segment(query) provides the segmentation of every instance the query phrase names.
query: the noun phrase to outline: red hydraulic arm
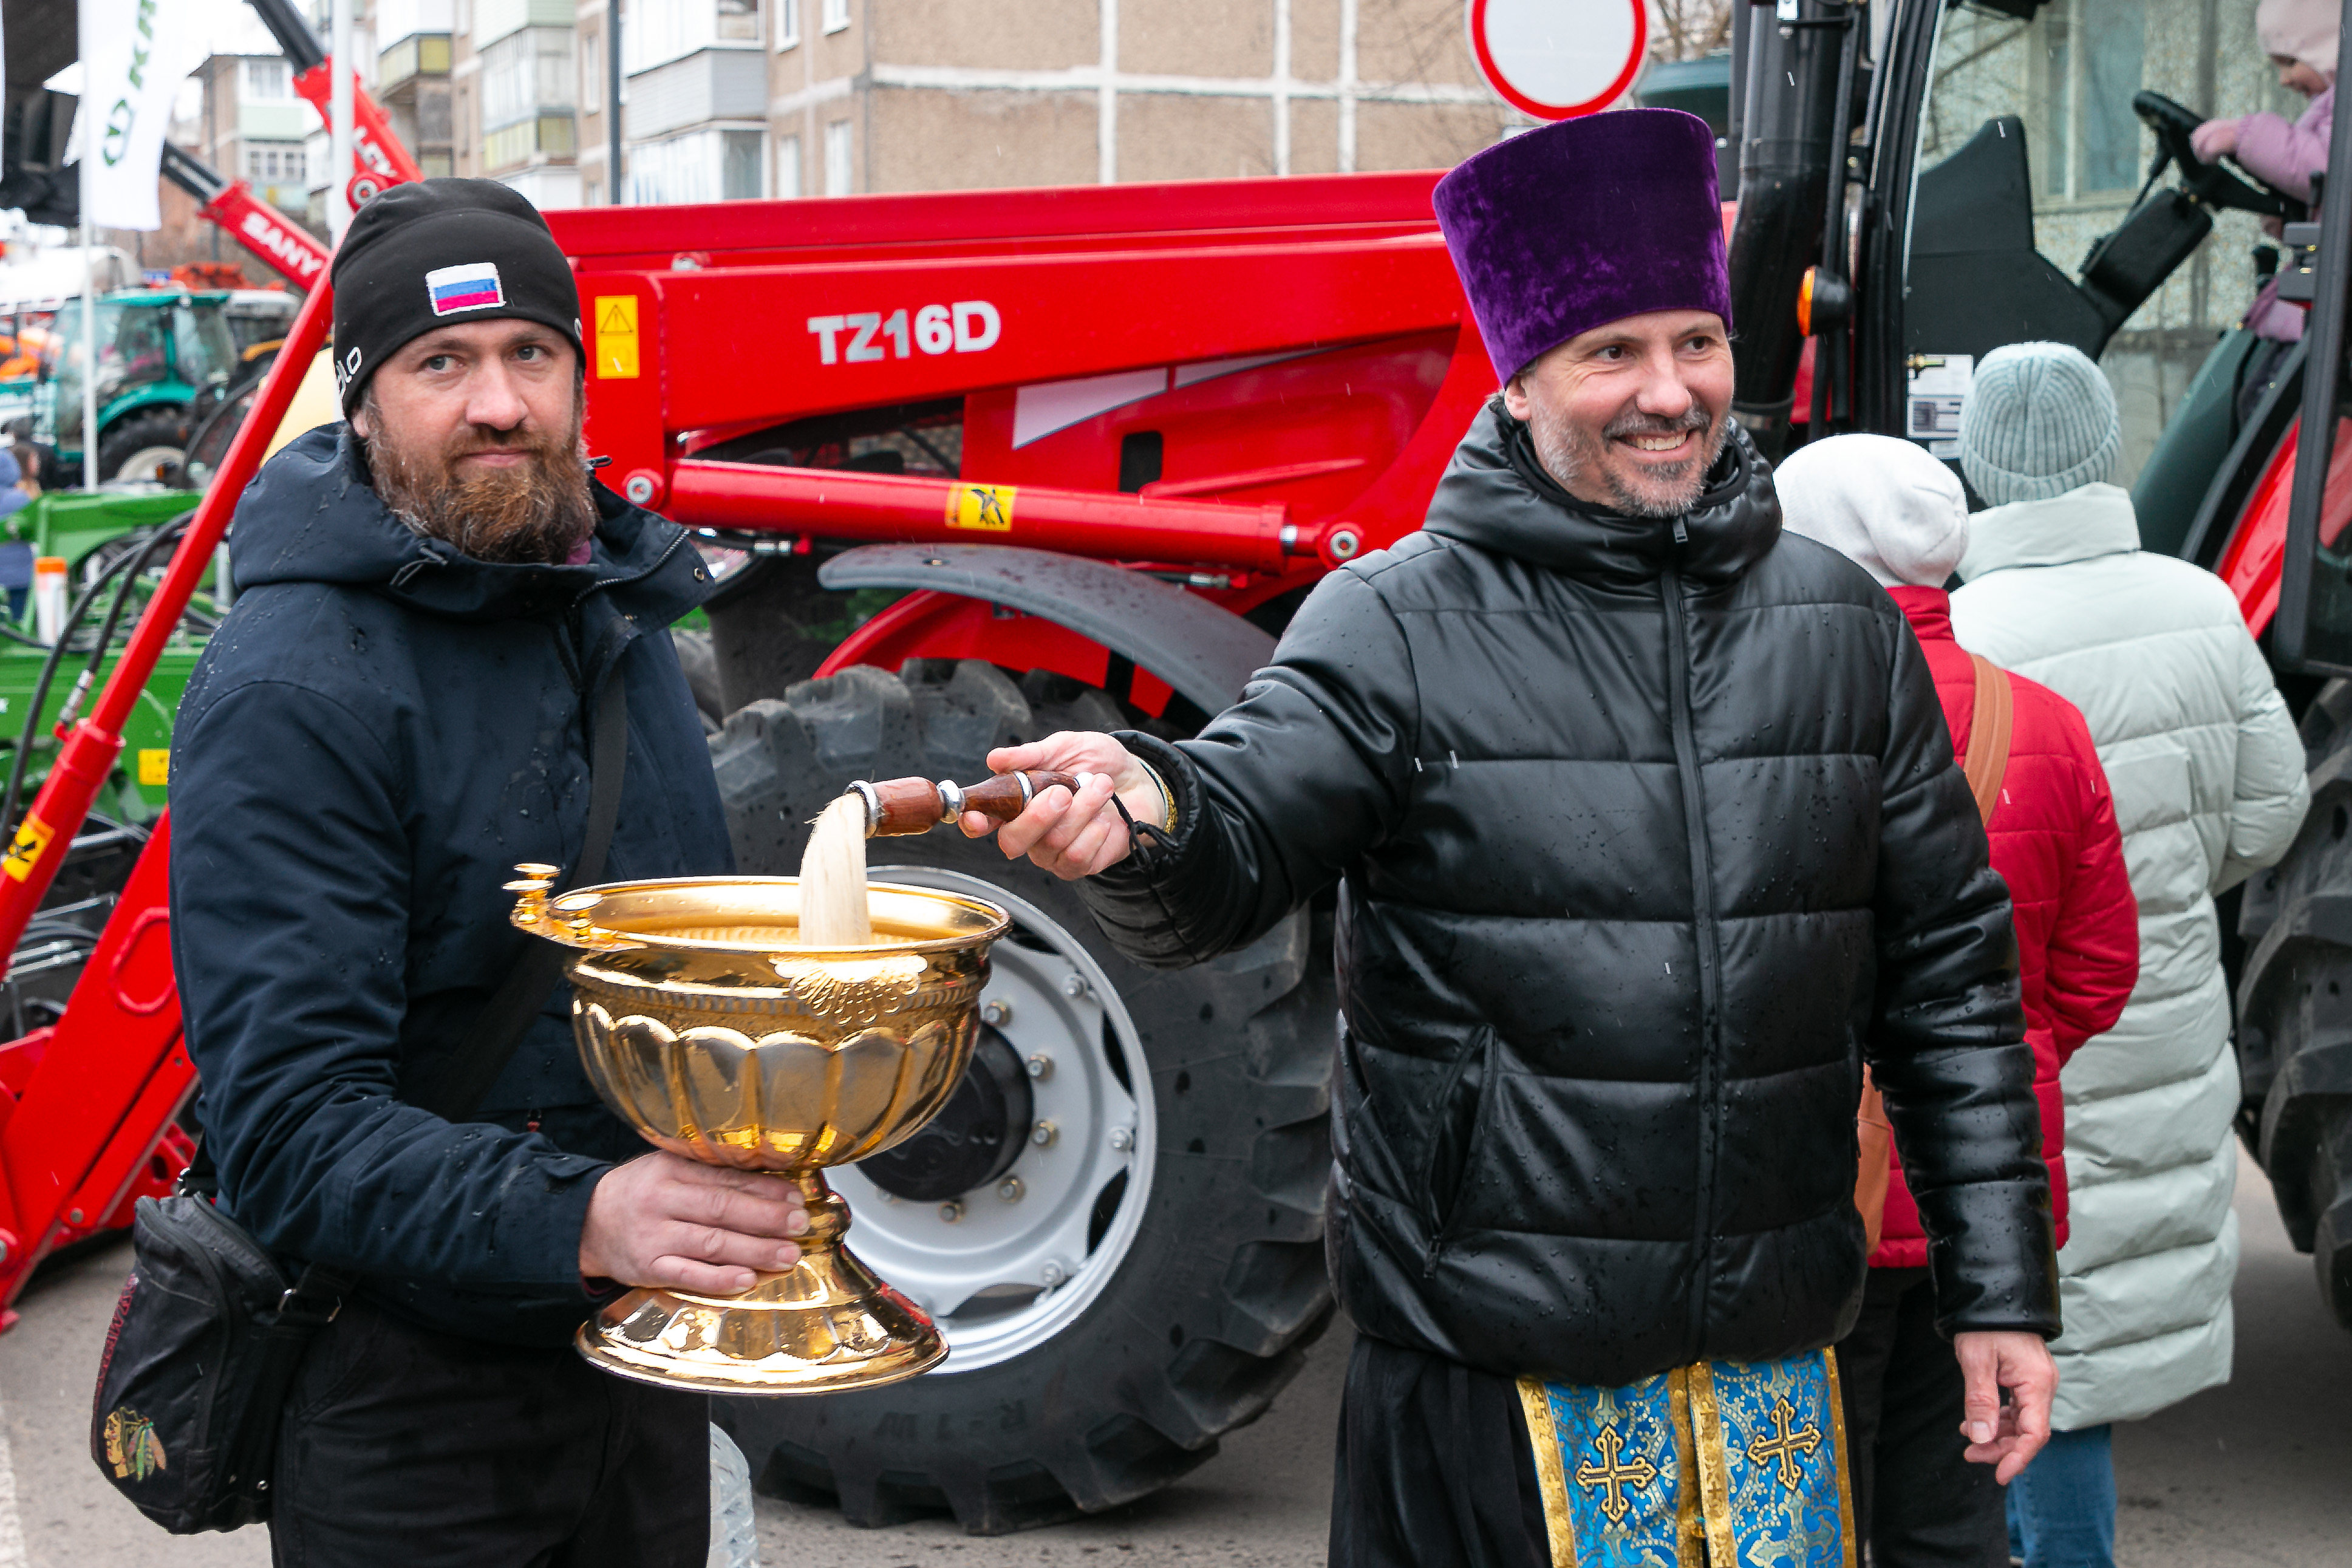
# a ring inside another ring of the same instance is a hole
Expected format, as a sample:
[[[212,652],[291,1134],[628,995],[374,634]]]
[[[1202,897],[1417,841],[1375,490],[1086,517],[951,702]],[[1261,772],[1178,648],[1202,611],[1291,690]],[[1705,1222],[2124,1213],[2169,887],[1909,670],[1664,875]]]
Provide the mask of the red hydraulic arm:
[[[383,111],[364,90],[354,67],[352,87],[353,138],[352,210],[385,185],[423,179],[422,170],[394,132]],[[333,78],[326,50],[290,0],[250,0],[253,8],[275,37],[294,71],[293,88],[331,123],[331,96]]]
[[[0,1047],[0,1330],[14,1320],[7,1309],[39,1259],[60,1246],[123,1222],[122,1204],[141,1187],[157,1191],[175,1177],[191,1149],[172,1121],[194,1085],[169,954],[168,815],[157,823],[58,1025]],[[166,146],[166,172],[248,247],[310,289],[258,395],[91,710],[61,736],[63,745],[0,862],[0,955],[15,952],[123,747],[122,727],[226,532],[234,510],[329,331],[332,305],[324,249],[236,181],[224,181],[196,160]],[[421,175],[364,91],[356,92],[354,206],[385,185]],[[298,70],[297,87],[327,114],[331,64],[288,0],[254,0]]]
[[[314,237],[253,193],[246,180],[226,180],[197,158],[167,142],[163,149],[162,174],[199,202],[199,213],[221,226],[261,261],[286,274],[297,286],[307,290],[323,278],[331,255]]]
[[[40,1037],[0,1047],[8,1059],[33,1063],[8,1070],[0,1085],[0,1321],[36,1262],[56,1247],[100,1228],[171,1131],[171,1120],[194,1084],[169,962],[168,816],[156,826],[58,1025]],[[123,746],[122,727],[226,529],[231,514],[329,330],[332,292],[322,281],[310,291],[255,402],[91,710],[73,726],[0,864],[0,954],[14,952]]]

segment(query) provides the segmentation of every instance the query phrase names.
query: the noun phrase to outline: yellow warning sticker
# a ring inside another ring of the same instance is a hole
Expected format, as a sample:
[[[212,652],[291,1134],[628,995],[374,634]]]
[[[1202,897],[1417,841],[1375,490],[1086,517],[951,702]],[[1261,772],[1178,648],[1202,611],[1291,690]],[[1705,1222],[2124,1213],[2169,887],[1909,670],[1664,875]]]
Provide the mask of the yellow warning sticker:
[[[170,752],[168,749],[141,749],[137,755],[137,782],[142,786],[164,786],[168,785]]]
[[[638,300],[633,295],[595,297],[593,300],[594,350],[599,379],[634,379],[639,376],[638,336]]]
[[[20,882],[26,880],[31,871],[55,836],[55,828],[37,817],[28,815],[18,830],[4,859],[0,859],[0,872]]]
[[[1011,531],[1016,486],[959,484],[950,488],[945,510],[945,525],[950,528],[1003,532]]]

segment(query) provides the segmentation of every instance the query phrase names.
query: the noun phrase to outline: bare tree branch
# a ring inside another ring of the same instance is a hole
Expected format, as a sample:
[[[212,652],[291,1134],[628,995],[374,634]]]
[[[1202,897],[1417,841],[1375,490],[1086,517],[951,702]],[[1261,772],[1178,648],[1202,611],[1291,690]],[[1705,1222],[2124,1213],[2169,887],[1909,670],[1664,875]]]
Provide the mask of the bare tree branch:
[[[1730,47],[1731,5],[1738,0],[1649,0],[1652,18],[1651,56],[1659,60],[1692,59]]]

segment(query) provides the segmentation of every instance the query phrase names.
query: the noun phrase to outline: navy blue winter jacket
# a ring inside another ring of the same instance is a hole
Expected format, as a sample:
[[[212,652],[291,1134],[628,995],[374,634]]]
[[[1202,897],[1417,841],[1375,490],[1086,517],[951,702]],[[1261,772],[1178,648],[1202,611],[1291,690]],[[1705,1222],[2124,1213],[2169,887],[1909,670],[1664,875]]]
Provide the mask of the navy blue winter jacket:
[[[203,1082],[199,1115],[230,1212],[280,1257],[355,1270],[369,1296],[404,1318],[446,1331],[521,1344],[562,1344],[590,1308],[576,1259],[590,1191],[604,1170],[646,1148],[598,1100],[579,1066],[561,984],[471,1123],[455,1125],[401,1102],[449,1052],[531,940],[509,925],[512,868],[520,860],[571,865],[581,848],[590,785],[585,715],[608,672],[627,680],[630,732],[624,793],[606,879],[730,872],[732,857],[700,723],[666,627],[708,590],[707,574],[680,528],[597,488],[601,520],[588,564],[485,564],[411,532],[372,490],[343,426],[308,433],[270,460],[239,503],[230,541],[239,600],[199,662],[178,713],[172,771],[171,929],[188,1041]]]

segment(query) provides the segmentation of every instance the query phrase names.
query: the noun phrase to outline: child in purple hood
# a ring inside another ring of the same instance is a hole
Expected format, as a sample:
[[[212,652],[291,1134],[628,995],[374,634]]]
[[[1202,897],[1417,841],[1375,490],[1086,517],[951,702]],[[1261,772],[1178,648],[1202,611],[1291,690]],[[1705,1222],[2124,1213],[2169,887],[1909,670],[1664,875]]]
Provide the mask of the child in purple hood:
[[[2229,155],[2260,180],[2300,200],[2310,200],[2311,174],[2326,167],[2339,37],[2339,13],[2333,0],[2261,0],[2254,20],[2258,39],[2276,68],[2281,85],[2311,99],[2308,108],[2294,122],[2266,110],[2234,119],[2207,121],[2192,135],[2192,150],[2207,163]],[[2277,300],[2273,284],[2264,286],[2245,322],[2256,336],[2282,343],[2300,340],[2305,311]]]

